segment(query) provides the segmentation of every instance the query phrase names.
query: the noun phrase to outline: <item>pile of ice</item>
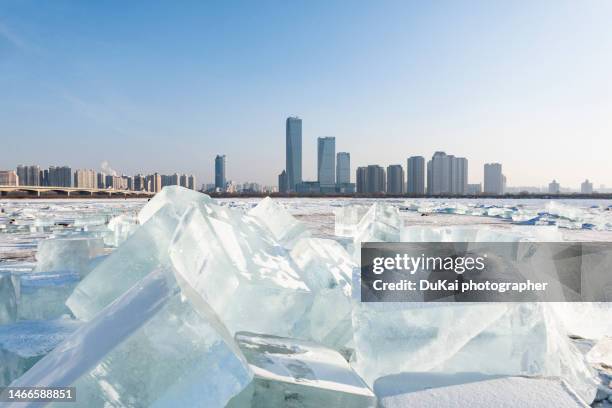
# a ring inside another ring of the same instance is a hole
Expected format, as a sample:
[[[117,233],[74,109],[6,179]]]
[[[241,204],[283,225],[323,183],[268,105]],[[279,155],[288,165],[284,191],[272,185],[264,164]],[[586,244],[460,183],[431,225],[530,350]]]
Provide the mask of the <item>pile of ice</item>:
[[[445,386],[487,381],[499,377],[528,376],[545,391],[521,399],[522,381],[503,382],[516,405],[540,398],[551,402],[594,401],[598,383],[583,354],[570,341],[567,333],[580,334],[580,327],[570,318],[546,304],[482,304],[360,303],[358,250],[362,241],[513,241],[555,236],[556,227],[545,227],[534,235],[516,231],[499,232],[480,228],[430,228],[405,226],[397,207],[375,203],[371,207],[343,208],[336,211],[337,240],[317,238],[281,205],[268,197],[249,209],[224,206],[204,194],[178,187],[166,187],[143,207],[136,217],[121,216],[104,227],[83,235],[60,238],[41,244],[36,269],[27,273],[0,275],[0,362],[5,363],[0,379],[14,386],[76,386],[78,398],[75,406],[321,407],[414,406],[432,395],[415,395],[425,389],[411,387],[415,382],[425,384],[432,378],[447,378]],[[602,305],[590,309],[598,318],[612,320],[612,311]],[[488,382],[472,392],[492,392]],[[611,335],[605,328],[598,335]]]
[[[518,225],[534,225],[539,226],[554,225],[560,228],[575,229],[583,229],[603,231],[612,231],[612,206],[606,206],[596,205],[588,207],[571,206],[558,201],[550,201],[541,206],[518,204],[498,204],[489,202],[469,201],[455,201],[449,202],[437,200],[407,200],[401,208],[410,211],[425,213],[467,215],[500,218]]]

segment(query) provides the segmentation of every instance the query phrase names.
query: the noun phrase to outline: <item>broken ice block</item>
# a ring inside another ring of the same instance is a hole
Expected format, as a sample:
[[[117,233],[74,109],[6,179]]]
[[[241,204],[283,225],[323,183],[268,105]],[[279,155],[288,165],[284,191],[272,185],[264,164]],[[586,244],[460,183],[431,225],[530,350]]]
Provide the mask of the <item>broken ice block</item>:
[[[258,221],[271,232],[274,239],[290,246],[292,242],[299,238],[304,237],[309,235],[305,225],[294,217],[280,204],[276,202],[267,196],[247,213]]]
[[[452,373],[463,371],[476,371],[487,374],[502,375],[536,375],[559,376],[566,380],[579,395],[586,400],[593,399],[595,388],[592,373],[588,368],[579,352],[570,344],[565,332],[561,330],[546,303],[498,304],[477,304],[355,303],[353,314],[355,353],[354,368],[370,383],[377,377],[404,372],[424,371]]]
[[[231,397],[244,389],[252,379],[252,374],[241,352],[225,328],[198,295],[193,296],[189,288],[181,290],[172,273],[166,270],[156,270],[148,274],[127,292],[76,331],[11,385],[20,387],[27,386],[52,387],[73,386],[78,390],[75,407],[130,406],[223,407]]]
[[[173,233],[178,222],[174,209],[169,206],[164,206],[121,245],[106,258],[78,284],[66,303],[74,315],[80,320],[89,320],[98,312],[128,290],[132,286],[141,279],[152,269],[166,263],[168,259],[168,246]]]
[[[361,205],[348,205],[334,209],[335,223],[335,228],[334,232],[337,237],[353,237],[359,222],[369,209],[367,206]]]
[[[139,212],[138,217],[140,224],[144,224],[158,211],[166,205],[170,205],[173,217],[180,218],[188,207],[193,204],[198,203],[205,205],[213,200],[207,195],[193,190],[178,186],[166,186],[149,201]]]
[[[338,348],[346,346],[352,339],[351,314],[351,289],[353,269],[357,267],[346,251],[338,242],[329,239],[311,238],[306,238],[298,240],[291,252],[291,256],[299,272],[301,277],[313,293],[314,297],[312,305],[306,314],[294,330],[294,337],[312,339],[329,347]]]
[[[292,329],[302,317],[312,301],[312,293],[293,266],[286,250],[279,246],[247,216],[242,216],[242,222],[232,224],[207,215],[197,206],[192,206],[182,218],[170,246],[170,258],[177,273],[209,303],[232,333],[243,330],[264,332],[279,335],[290,335]]]
[[[248,407],[257,408],[273,407],[306,408],[332,407],[345,408],[376,407],[376,398],[368,386],[350,367],[346,360],[337,351],[326,348],[314,343],[287,338],[243,332],[238,332],[235,337],[249,364],[255,375],[253,382],[252,389],[244,391],[247,395],[239,395],[229,403],[227,407],[236,408]]]
[[[16,275],[13,277],[19,281],[18,314],[18,319],[23,320],[39,320],[54,319],[66,314],[70,314],[70,310],[66,307],[65,302],[71,294],[78,283],[80,278],[78,273],[25,273]]]
[[[70,334],[79,327],[80,322],[67,318],[53,320],[41,321],[22,321],[11,324],[0,326],[0,387],[5,387],[25,372],[66,338]]]
[[[355,229],[354,241],[357,243],[368,242],[397,242],[400,237],[401,221],[398,208],[394,206],[386,205],[379,203],[374,203],[358,223]]]
[[[37,263],[34,272],[73,272],[80,273],[86,266],[90,259],[103,254],[104,248],[103,240],[99,238],[53,238],[40,241],[36,255]]]
[[[112,218],[109,222],[107,226],[112,233],[109,237],[105,239],[106,243],[114,247],[118,247],[120,245],[139,227],[138,220],[136,217],[131,216],[124,214],[117,216]]]
[[[5,272],[0,272],[0,326],[4,324],[10,323],[15,321],[17,317],[17,301],[16,296],[17,296],[11,275],[11,273]]]

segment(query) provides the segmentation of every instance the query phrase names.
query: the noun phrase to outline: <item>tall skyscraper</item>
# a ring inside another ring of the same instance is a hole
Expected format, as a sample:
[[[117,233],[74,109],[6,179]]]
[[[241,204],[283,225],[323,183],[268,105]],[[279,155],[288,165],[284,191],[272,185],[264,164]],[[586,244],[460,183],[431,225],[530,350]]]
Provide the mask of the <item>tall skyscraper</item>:
[[[588,179],[581,184],[581,193],[584,194],[592,194],[593,192],[593,184],[591,181],[590,183]]]
[[[367,189],[367,193],[377,194],[378,193],[384,193],[386,190],[386,180],[385,169],[378,165],[368,165],[367,168],[366,179]]]
[[[504,193],[503,188],[503,181],[504,177],[502,173],[502,165],[499,163],[486,163],[484,166],[484,181],[483,192],[486,194],[501,195]]]
[[[290,117],[286,119],[286,167],[288,191],[295,191],[295,186],[302,182],[302,120],[297,117]]]
[[[387,183],[386,190],[387,194],[403,194],[404,190],[404,171],[402,165],[389,165],[387,168]]]
[[[284,170],[279,174],[278,179],[278,191],[281,193],[287,193],[288,191],[288,182],[286,170]]]
[[[335,160],[336,156],[335,149],[335,137],[322,137],[318,139],[318,146],[317,150],[318,154],[318,160],[317,165],[318,173],[318,180],[319,184],[322,189],[334,189],[336,183],[335,170]]]
[[[187,188],[194,190],[196,189],[196,179],[194,175],[189,175],[188,177],[187,184]]]
[[[425,195],[425,158],[421,156],[413,156],[407,159],[407,193],[413,195]]]
[[[357,193],[367,193],[367,167],[358,167],[356,171],[356,183]]]
[[[468,162],[466,158],[452,156],[451,161],[452,168],[451,175],[451,194],[462,195],[467,194],[468,174]]]
[[[218,189],[225,190],[226,186],[226,155],[217,155],[215,159],[215,188]]]
[[[338,185],[343,184],[350,183],[350,154],[347,152],[338,152],[336,158],[336,182]]]
[[[462,195],[467,193],[468,167],[467,159],[460,157],[456,157],[452,155],[448,155],[444,152],[439,151],[434,153],[433,157],[427,164],[427,191],[429,195],[452,194]]]

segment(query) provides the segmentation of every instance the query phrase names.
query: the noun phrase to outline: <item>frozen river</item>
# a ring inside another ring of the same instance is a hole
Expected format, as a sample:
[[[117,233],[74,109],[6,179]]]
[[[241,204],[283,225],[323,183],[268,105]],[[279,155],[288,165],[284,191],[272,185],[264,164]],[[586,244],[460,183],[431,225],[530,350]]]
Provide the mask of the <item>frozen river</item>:
[[[281,203],[296,217],[306,223],[317,236],[334,237],[334,209],[355,204],[367,206],[375,202],[384,202],[399,208],[405,225],[423,225],[440,226],[463,225],[470,226],[483,225],[504,230],[519,226],[544,225],[558,226],[563,239],[573,241],[612,241],[612,200],[558,200],[460,199],[454,200],[440,199],[357,199],[292,198],[275,200]],[[0,200],[0,262],[15,261],[32,261],[39,240],[52,236],[63,236],[77,234],[105,233],[109,220],[120,215],[134,217],[146,203],[146,199],[125,199],[81,200],[71,199],[67,200]],[[245,210],[252,208],[259,202],[259,198],[223,199],[217,200],[224,205]]]

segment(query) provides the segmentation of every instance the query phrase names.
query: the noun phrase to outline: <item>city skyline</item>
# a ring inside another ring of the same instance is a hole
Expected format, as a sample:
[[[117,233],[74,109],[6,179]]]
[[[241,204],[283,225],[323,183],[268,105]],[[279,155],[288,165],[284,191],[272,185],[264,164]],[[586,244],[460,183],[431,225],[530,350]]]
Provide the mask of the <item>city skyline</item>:
[[[8,3],[0,12],[0,84],[4,92],[0,105],[0,135],[3,145],[0,168],[12,169],[21,163],[56,164],[63,161],[79,169],[106,161],[129,174],[158,172],[170,173],[179,168],[201,180],[215,180],[210,158],[223,151],[231,159],[228,180],[254,180],[275,186],[279,171],[285,167],[285,155],[275,147],[284,136],[281,120],[294,113],[303,118],[303,180],[317,179],[317,138],[329,135],[343,141],[343,150],[350,150],[352,168],[377,163],[385,168],[417,155],[428,157],[438,149],[469,158],[472,169],[490,162],[502,162],[510,186],[545,186],[553,179],[577,189],[586,177],[598,185],[612,185],[612,162],[606,157],[612,149],[612,85],[607,77],[612,70],[611,2],[596,1],[585,3],[540,1],[522,5],[479,1],[466,8],[456,3],[354,2],[349,14],[340,2],[280,3],[227,5],[189,4],[179,8],[154,3],[145,11],[136,4],[59,2],[40,4],[26,2]],[[469,184],[482,182],[482,176],[470,172]]]

